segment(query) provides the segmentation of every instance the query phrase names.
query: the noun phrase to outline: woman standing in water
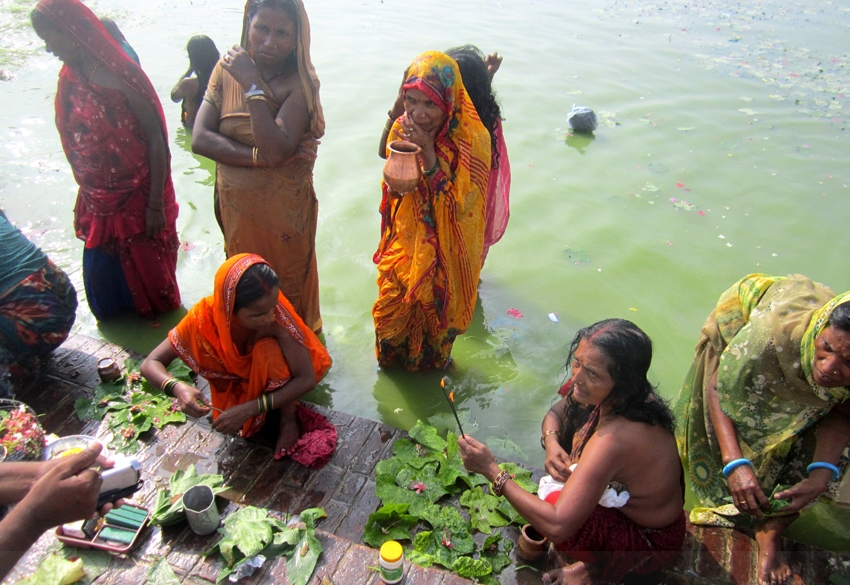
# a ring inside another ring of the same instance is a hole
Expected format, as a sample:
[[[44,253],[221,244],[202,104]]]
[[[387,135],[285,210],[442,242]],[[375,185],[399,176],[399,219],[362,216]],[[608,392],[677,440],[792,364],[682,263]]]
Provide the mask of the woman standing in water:
[[[373,308],[378,363],[383,368],[397,363],[410,370],[441,368],[447,366],[455,338],[469,327],[476,302],[478,281],[482,263],[485,226],[485,199],[491,162],[490,137],[466,91],[456,62],[445,54],[433,51],[420,54],[409,67],[403,85],[405,114],[395,121],[390,131],[421,147],[422,174],[416,187],[401,196],[383,182],[381,207],[381,241],[373,259],[377,265],[379,296]]]
[[[205,35],[194,35],[187,43],[187,48],[190,64],[188,69],[171,91],[171,98],[174,103],[181,102],[181,121],[184,126],[190,129],[193,125],[199,108],[203,100],[211,74],[220,57],[219,51],[211,38]]]
[[[93,12],[78,0],[41,0],[31,14],[33,28],[46,43],[46,48],[63,62],[55,102],[57,127],[63,147],[79,187],[75,211],[76,235],[84,241],[83,274],[87,300],[94,316],[100,321],[133,310],[146,319],[179,307],[180,297],[176,276],[178,240],[176,229],[177,206],[170,175],[170,157],[166,137],[166,127],[160,102],[147,76],[108,33]]]
[[[310,34],[308,19],[301,0],[250,0],[246,6],[241,46],[234,46],[217,65],[211,77],[207,94],[198,114],[193,131],[193,152],[217,161],[216,187],[227,256],[245,252],[258,254],[265,258],[279,276],[281,290],[307,325],[314,331],[322,329],[315,244],[318,210],[312,176],[319,138],[324,134],[324,120],[319,99],[319,82],[309,56]]]

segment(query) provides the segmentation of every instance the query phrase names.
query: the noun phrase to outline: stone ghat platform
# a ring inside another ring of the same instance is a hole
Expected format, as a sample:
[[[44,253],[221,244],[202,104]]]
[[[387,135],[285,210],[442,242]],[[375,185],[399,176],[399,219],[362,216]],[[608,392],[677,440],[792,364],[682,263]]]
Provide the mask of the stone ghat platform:
[[[377,462],[392,455],[392,443],[407,433],[376,422],[316,406],[339,430],[339,443],[331,462],[320,470],[307,469],[287,459],[274,461],[271,445],[225,436],[211,430],[206,421],[191,421],[181,425],[168,425],[148,439],[138,456],[143,468],[144,488],[132,501],[151,509],[157,488],[166,484],[171,472],[194,463],[223,475],[230,489],[219,500],[222,517],[245,505],[267,508],[277,515],[296,514],[309,507],[324,507],[328,517],[317,522],[317,535],[324,549],[310,583],[321,585],[378,585],[378,551],[363,545],[361,535],[368,517],[380,504],[375,496],[374,469]],[[76,334],[46,361],[38,378],[29,381],[16,397],[36,409],[47,432],[63,435],[100,433],[98,421],[79,421],[74,409],[74,401],[90,395],[99,382],[95,363],[102,357],[113,357],[121,364],[127,357],[140,358],[117,346]],[[690,526],[681,558],[672,568],[649,579],[627,579],[625,583],[661,583],[673,585],[755,584],[756,545],[750,534],[734,530]],[[222,562],[215,557],[205,558],[201,554],[217,536],[198,536],[191,532],[185,522],[175,526],[147,528],[130,554],[113,556],[111,563],[93,582],[110,585],[144,584],[151,564],[164,556],[184,584],[203,585],[214,583]],[[805,585],[829,584],[829,575],[850,576],[850,556],[819,550],[788,540],[785,546]],[[504,585],[534,585],[542,583],[542,572],[570,562],[553,551],[535,568],[514,568],[525,563],[516,559],[515,551],[510,554],[519,562],[502,570],[499,581]],[[42,557],[59,546],[52,531],[47,532],[22,559],[3,583],[14,583],[37,568]],[[471,582],[439,568],[426,569],[407,563],[403,583],[422,585],[458,585]],[[277,558],[239,584],[288,583],[285,561]],[[511,526],[503,532],[515,542],[519,532]]]

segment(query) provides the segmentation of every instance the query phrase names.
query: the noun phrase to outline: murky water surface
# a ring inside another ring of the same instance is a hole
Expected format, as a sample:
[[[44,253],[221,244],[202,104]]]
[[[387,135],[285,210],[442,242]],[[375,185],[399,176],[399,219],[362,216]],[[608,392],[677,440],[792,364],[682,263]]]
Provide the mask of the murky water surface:
[[[630,318],[649,333],[656,347],[651,377],[665,397],[673,398],[690,363],[699,328],[722,290],[748,272],[803,273],[840,291],[850,289],[847,219],[850,215],[850,9],[845,2],[711,1],[697,3],[620,1],[491,1],[307,0],[313,32],[313,58],[320,77],[327,127],[314,174],[320,204],[319,253],[322,310],[333,369],[310,399],[333,408],[408,429],[419,418],[444,429],[456,426],[438,386],[441,374],[386,373],[376,369],[371,308],[377,294],[372,257],[378,238],[381,161],[376,155],[377,142],[404,68],[418,52],[470,43],[506,57],[495,82],[502,104],[513,175],[512,216],[506,236],[490,253],[482,273],[479,304],[471,328],[455,345],[451,378],[465,430],[488,442],[498,454],[538,466],[544,461],[538,442],[540,422],[564,376],[565,349],[577,328],[606,317]],[[80,284],[81,243],[73,237],[72,213],[76,188],[53,125],[53,102],[59,63],[44,51],[26,21],[32,0],[0,1],[0,109],[3,119],[0,153],[0,202],[13,220]],[[90,6],[118,22],[165,103],[180,212],[178,226],[183,244],[178,274],[185,307],[211,292],[214,271],[223,260],[222,239],[212,214],[212,163],[192,154],[168,92],[187,66],[184,45],[191,34],[208,33],[222,49],[238,41],[242,8],[237,0],[162,1],[99,0]],[[148,352],[183,312],[150,323],[133,318],[98,326],[83,301],[75,330]],[[573,104],[593,107],[602,122],[594,137],[568,137],[566,117]]]

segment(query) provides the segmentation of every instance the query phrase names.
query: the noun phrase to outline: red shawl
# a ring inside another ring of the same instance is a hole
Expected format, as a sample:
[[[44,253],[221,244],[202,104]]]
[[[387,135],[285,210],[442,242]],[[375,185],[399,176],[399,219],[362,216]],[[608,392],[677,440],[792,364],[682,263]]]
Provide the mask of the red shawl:
[[[165,228],[152,239],[146,237],[146,212],[151,182],[148,145],[144,133],[125,96],[121,91],[93,84],[67,65],[61,68],[55,104],[57,127],[63,147],[80,188],[75,209],[75,225],[77,236],[86,242],[86,248],[101,248],[107,253],[120,254],[122,265],[139,315],[148,316],[176,308],[180,301],[175,273],[178,242],[175,223],[178,211],[171,179],[170,154],[167,154],[163,199],[166,221]],[[106,67],[133,91],[147,100],[157,112],[167,150],[167,131],[161,104],[151,83],[139,66],[127,55],[108,33],[93,12],[78,0],[41,0],[36,8],[58,29],[69,35],[98,61],[98,66]]]

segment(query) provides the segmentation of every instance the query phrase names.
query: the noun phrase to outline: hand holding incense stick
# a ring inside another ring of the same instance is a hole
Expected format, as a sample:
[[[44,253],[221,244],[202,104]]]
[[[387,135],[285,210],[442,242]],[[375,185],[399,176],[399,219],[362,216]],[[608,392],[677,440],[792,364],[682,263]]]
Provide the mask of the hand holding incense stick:
[[[446,375],[440,381],[440,385],[443,391],[443,393],[449,403],[450,407],[458,425],[460,431],[461,437],[465,436],[454,405],[454,392],[452,391],[447,394],[445,388],[447,382],[451,381]]]

